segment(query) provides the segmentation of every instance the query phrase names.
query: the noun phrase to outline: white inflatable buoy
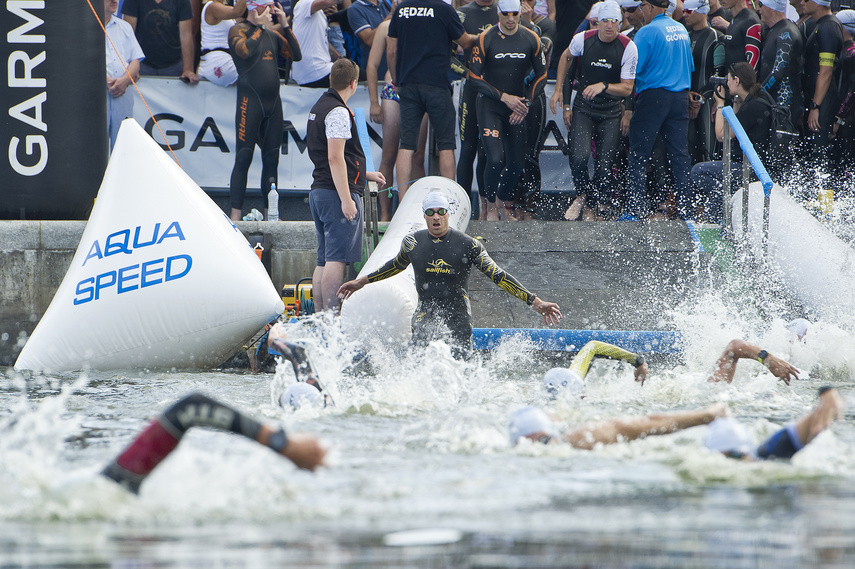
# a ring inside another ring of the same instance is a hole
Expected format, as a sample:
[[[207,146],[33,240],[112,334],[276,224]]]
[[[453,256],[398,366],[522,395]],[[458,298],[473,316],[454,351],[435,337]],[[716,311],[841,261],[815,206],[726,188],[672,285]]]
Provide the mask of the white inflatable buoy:
[[[749,185],[748,220],[747,232],[743,231],[742,190],[737,191],[732,198],[732,225],[735,238],[750,247],[754,255],[768,266],[774,266],[786,286],[804,305],[823,318],[838,321],[848,320],[855,311],[855,249],[840,239],[795,201],[777,183],[773,186],[770,199],[769,236],[765,258],[762,250],[763,228],[763,189],[759,181]]]
[[[159,369],[195,369],[213,367],[225,361],[245,341],[285,309],[282,300],[248,241],[209,197],[181,169],[134,120],[128,119],[122,125],[91,215],[70,266],[49,307],[20,354],[14,369],[69,371],[86,367],[99,370],[136,368]]]
[[[411,320],[418,302],[413,269],[409,266],[404,272],[379,282],[366,285],[341,305],[341,323],[345,332],[352,338],[379,338],[385,342],[396,344],[405,344],[411,335]],[[400,250],[402,240],[409,234],[427,227],[421,205],[425,196],[432,191],[440,191],[446,195],[450,204],[449,227],[465,232],[471,215],[471,206],[469,198],[461,186],[449,179],[438,176],[429,176],[414,182],[407,191],[385,233],[375,250],[360,272],[359,277],[371,273],[396,256]]]

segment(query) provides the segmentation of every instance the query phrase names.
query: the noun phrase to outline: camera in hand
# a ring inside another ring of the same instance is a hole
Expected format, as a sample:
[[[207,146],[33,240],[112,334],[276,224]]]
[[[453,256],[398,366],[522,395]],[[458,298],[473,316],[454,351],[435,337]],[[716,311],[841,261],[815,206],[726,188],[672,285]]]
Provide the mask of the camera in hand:
[[[727,77],[711,76],[709,83],[712,88],[713,92],[714,92],[725,98],[728,96]],[[721,91],[719,91],[719,87],[722,87]]]

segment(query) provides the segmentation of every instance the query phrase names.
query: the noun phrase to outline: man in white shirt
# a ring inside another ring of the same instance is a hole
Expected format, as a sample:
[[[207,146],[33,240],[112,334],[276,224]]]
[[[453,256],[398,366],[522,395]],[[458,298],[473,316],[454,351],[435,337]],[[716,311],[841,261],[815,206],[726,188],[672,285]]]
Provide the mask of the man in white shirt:
[[[135,82],[139,77],[140,62],[145,56],[135,36],[133,28],[126,21],[114,16],[118,9],[118,0],[104,0],[105,11],[106,47],[106,81],[108,93],[107,104],[108,129],[110,140],[110,151],[113,149],[122,119],[133,116],[133,95],[126,92],[132,77]]]
[[[336,4],[338,0],[299,0],[293,8],[292,29],[300,45],[303,57],[301,61],[292,63],[291,78],[298,84],[305,87],[324,88],[330,88],[329,77],[332,64],[327,33],[328,22],[324,10]]]

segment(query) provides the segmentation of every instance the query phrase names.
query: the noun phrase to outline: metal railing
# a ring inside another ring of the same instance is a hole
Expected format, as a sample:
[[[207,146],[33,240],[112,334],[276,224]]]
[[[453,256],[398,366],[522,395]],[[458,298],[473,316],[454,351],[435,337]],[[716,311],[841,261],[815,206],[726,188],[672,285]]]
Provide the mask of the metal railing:
[[[732,108],[728,106],[720,110],[725,120],[723,135],[723,204],[725,233],[732,241],[735,237],[729,228],[732,224],[731,195],[731,131],[735,136],[743,153],[742,200],[742,220],[743,236],[748,237],[748,188],[751,169],[754,171],[764,190],[762,244],[762,250],[764,257],[767,251],[769,222],[769,210],[771,190],[774,184],[770,176]]]

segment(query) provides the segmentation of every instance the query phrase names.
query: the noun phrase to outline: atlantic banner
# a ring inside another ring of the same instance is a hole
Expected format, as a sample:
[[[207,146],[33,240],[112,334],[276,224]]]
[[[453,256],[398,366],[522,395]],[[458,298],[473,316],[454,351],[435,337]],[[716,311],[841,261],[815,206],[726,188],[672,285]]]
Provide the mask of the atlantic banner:
[[[91,211],[107,162],[105,42],[104,34],[87,0],[0,0],[0,58],[5,65],[0,82],[0,219],[86,219]],[[103,12],[104,0],[91,0],[100,18]]]

